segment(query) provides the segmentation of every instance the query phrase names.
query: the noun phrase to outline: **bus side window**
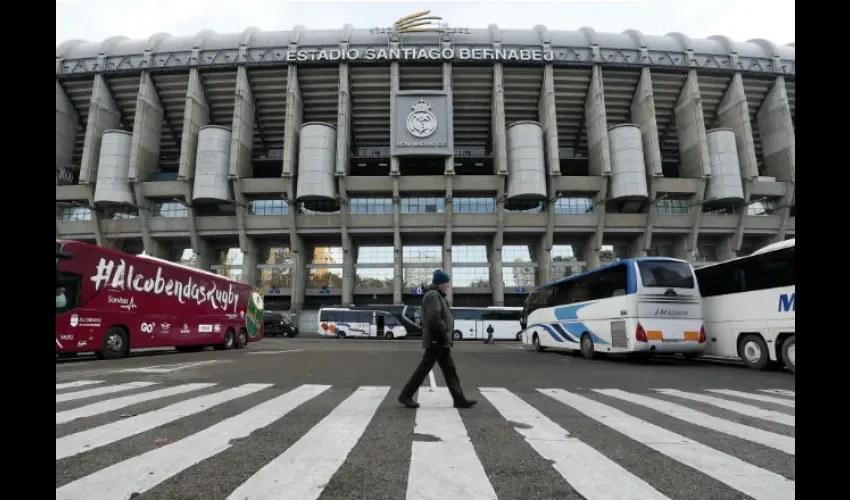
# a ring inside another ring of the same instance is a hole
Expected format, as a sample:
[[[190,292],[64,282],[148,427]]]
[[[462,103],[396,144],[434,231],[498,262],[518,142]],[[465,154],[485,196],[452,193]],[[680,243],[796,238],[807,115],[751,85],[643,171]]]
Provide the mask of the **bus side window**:
[[[539,289],[530,294],[528,301],[528,314],[530,314],[536,310],[542,308],[547,308],[553,306],[554,292],[553,287],[549,287],[545,288]]]
[[[65,306],[61,308],[56,309],[56,313],[60,314],[78,308],[81,304],[81,294],[82,276],[80,275],[63,271],[57,271],[57,287],[63,287],[66,300]]]
[[[596,280],[590,283],[590,300],[594,300],[610,298],[614,296],[615,291],[620,290],[626,291],[627,285],[627,272],[625,264],[619,264],[608,269],[596,273]]]
[[[757,257],[741,265],[744,281],[744,291],[755,291],[788,286],[793,286],[795,282],[795,248],[789,248]]]
[[[738,268],[734,266],[734,262],[732,263],[715,265],[709,268],[702,269],[697,271],[698,282],[701,296],[706,297],[720,296],[735,293],[739,293],[743,291],[742,274]]]

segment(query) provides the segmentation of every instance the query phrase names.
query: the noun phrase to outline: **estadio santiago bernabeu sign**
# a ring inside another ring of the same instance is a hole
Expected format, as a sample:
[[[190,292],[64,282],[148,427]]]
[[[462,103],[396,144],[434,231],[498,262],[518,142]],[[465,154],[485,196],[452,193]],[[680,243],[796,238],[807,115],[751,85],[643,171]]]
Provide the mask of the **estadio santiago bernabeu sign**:
[[[232,310],[235,314],[239,298],[238,293],[234,293],[232,284],[225,290],[219,290],[214,280],[209,280],[210,285],[196,283],[191,276],[183,282],[173,279],[166,279],[162,277],[162,266],[157,266],[156,276],[146,276],[137,272],[132,264],[128,266],[122,258],[117,265],[114,260],[101,258],[98,264],[96,272],[90,279],[95,285],[95,289],[108,288],[115,290],[138,292],[175,298],[180,304],[184,304],[188,300],[193,300],[199,305],[207,303],[214,309],[220,309],[225,312],[232,306]]]
[[[438,42],[435,46],[394,48],[351,48],[346,50],[338,49],[306,49],[285,51],[285,61],[292,62],[361,60],[370,61],[417,61],[428,60],[449,61],[453,60],[470,61],[512,61],[547,62],[555,60],[555,53],[551,50],[544,50],[539,47],[513,48],[495,50],[491,47],[467,47],[461,48],[441,47]],[[450,27],[435,21],[442,21],[441,17],[432,15],[429,9],[397,19],[392,27],[380,28],[372,28],[368,31],[373,35],[389,35],[400,36],[417,33],[435,33],[445,35],[470,35],[471,29],[464,27]]]
[[[455,60],[466,61],[489,61],[550,62],[555,60],[555,53],[551,50],[544,50],[540,48],[506,49],[497,50],[490,48],[441,48],[437,46],[392,49],[382,48],[350,49],[346,50],[336,49],[312,49],[290,50],[286,51],[284,60],[288,62],[310,62],[369,61],[451,61]]]

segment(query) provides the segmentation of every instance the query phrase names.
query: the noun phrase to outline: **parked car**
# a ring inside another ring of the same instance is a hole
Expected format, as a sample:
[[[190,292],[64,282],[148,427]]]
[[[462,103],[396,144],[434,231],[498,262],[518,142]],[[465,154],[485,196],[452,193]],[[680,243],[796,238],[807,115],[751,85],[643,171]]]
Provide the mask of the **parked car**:
[[[274,311],[266,311],[263,316],[264,330],[266,336],[280,336],[295,337],[298,333],[298,328],[285,316],[282,313]]]

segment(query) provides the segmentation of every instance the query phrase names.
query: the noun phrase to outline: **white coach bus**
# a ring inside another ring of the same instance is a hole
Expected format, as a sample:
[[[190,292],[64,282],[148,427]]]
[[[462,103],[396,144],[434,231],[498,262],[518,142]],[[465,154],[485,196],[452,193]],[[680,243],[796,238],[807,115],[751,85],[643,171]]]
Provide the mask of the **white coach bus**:
[[[537,288],[527,297],[523,312],[522,347],[543,351],[547,349],[578,351],[586,358],[592,358],[597,353],[627,354],[646,356],[653,354],[680,354],[690,357],[699,356],[704,350],[705,338],[699,289],[693,268],[688,262],[672,258],[648,257],[626,259]]]
[[[342,338],[379,338],[390,339],[406,337],[407,332],[404,326],[400,325],[395,316],[386,311],[342,308],[323,308],[319,311],[318,320],[318,335]]]
[[[705,354],[743,360],[746,365],[757,370],[783,365],[795,373],[795,238],[767,246],[748,256],[698,268],[696,274],[703,299],[703,311],[708,339]]]
[[[487,339],[487,327],[492,324],[494,331],[494,340],[519,340],[522,328],[520,320],[522,315],[522,308],[514,307],[501,307],[495,306],[486,308],[472,307],[451,307],[454,323],[453,340],[482,340]]]

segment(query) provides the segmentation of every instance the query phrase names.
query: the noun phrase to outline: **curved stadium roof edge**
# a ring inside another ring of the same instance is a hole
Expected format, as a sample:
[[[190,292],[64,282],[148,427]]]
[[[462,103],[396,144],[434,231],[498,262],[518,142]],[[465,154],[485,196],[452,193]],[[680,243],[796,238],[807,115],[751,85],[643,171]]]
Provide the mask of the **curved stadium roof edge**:
[[[218,33],[206,29],[193,36],[175,36],[165,33],[157,33],[146,39],[132,39],[122,36],[115,36],[98,43],[81,40],[67,40],[56,47],[56,58],[66,61],[164,54],[213,51],[246,50],[254,54],[254,60],[262,53],[278,50],[338,49],[344,42],[351,49],[386,45],[391,37],[399,37],[402,45],[438,44],[442,37],[448,37],[455,46],[491,46],[498,41],[504,49],[543,47],[548,44],[553,49],[585,49],[597,48],[601,51],[637,52],[641,51],[685,54],[689,52],[704,57],[727,57],[731,55],[748,59],[790,61],[792,67],[795,60],[795,43],[780,45],[761,38],[737,43],[726,36],[717,35],[704,39],[691,38],[681,33],[670,33],[664,36],[644,34],[636,30],[627,30],[622,33],[600,33],[586,26],[576,31],[549,30],[540,24],[532,29],[501,29],[495,25],[454,34],[424,33],[387,34],[368,29],[355,29],[348,25],[340,29],[308,30],[300,25],[289,31],[262,31],[251,27],[240,33]],[[793,69],[784,72],[794,73]]]

